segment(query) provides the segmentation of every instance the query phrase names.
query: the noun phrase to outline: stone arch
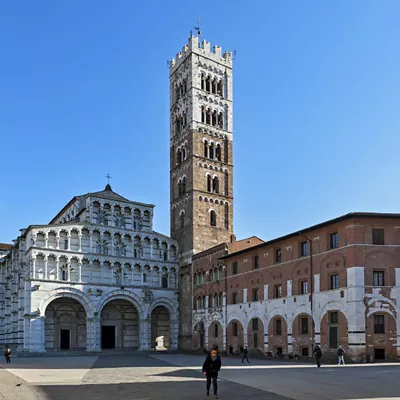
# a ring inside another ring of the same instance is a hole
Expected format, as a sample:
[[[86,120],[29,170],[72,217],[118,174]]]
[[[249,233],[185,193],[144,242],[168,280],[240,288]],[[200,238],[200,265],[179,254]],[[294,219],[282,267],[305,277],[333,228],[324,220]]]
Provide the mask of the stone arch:
[[[102,310],[106,304],[113,300],[126,300],[132,303],[136,308],[138,312],[140,320],[145,318],[142,306],[141,307],[142,300],[135,294],[129,291],[125,290],[121,290],[117,289],[110,292],[103,296],[97,307],[97,312],[100,316]]]
[[[166,307],[169,312],[170,316],[171,319],[175,320],[177,319],[177,315],[176,304],[173,304],[173,302],[167,298],[164,298],[160,297],[162,298],[157,298],[151,305],[149,308],[149,314],[151,315],[155,307],[162,306]]]
[[[250,314],[248,318],[247,329],[247,333],[248,349],[257,349],[264,350],[264,324],[262,319],[261,314],[258,310],[253,310],[254,312]]]
[[[244,326],[240,320],[241,319],[234,318],[229,321],[227,328],[227,334],[226,341],[227,345],[226,345],[228,353],[239,351],[241,352],[244,346]],[[236,323],[236,328],[235,326]]]
[[[288,354],[288,321],[286,317],[281,313],[277,312],[269,316],[268,321],[268,350],[274,353],[281,352],[284,354]]]
[[[340,303],[336,302],[331,302],[325,308],[324,313],[321,314],[320,327],[321,349],[323,353],[327,353],[327,357],[330,354],[336,358],[338,346],[340,345],[344,348],[345,353],[349,355],[348,344],[348,320],[347,315],[343,312],[344,308],[340,306]],[[333,307],[336,303],[337,308]],[[318,333],[317,328],[315,333]]]
[[[297,355],[304,357],[310,357],[312,354],[312,323],[311,316],[309,313],[310,310],[305,307],[299,306],[292,315],[292,324],[291,328],[292,336],[292,352]],[[304,319],[307,318],[307,321]]]
[[[80,303],[81,303],[85,311],[88,318],[93,318],[94,312],[94,306],[89,297],[85,293],[73,288],[67,287],[60,287],[49,292],[44,296],[40,303],[39,307],[40,315],[45,315],[46,307],[54,300],[61,298],[70,298],[74,299]]]
[[[206,328],[208,331],[208,347],[209,349],[216,348],[221,351],[223,348],[223,327],[221,323],[218,319],[214,318],[213,319],[210,323]]]
[[[205,328],[204,323],[201,319],[200,321],[195,321],[193,326],[192,339],[192,345],[193,349],[200,349],[205,347]]]
[[[346,307],[341,303],[337,301],[332,301],[328,303],[320,310],[319,314],[319,321],[321,324],[322,319],[328,311],[339,311],[343,313],[343,314],[346,318],[346,320],[348,320],[348,316]],[[315,316],[314,318],[317,322],[318,320]]]

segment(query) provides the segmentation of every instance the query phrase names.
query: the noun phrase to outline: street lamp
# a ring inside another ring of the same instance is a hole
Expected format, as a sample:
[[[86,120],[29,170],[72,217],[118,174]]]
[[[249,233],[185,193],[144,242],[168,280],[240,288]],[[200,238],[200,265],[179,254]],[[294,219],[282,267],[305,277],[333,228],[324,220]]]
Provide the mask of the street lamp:
[[[309,245],[310,253],[309,261],[310,279],[310,311],[312,322],[312,333],[311,331],[312,338],[311,336],[312,344],[312,351],[314,350],[315,342],[315,327],[313,315],[313,294],[314,290],[313,271],[313,258],[312,241],[309,237],[300,232],[300,236],[304,237],[308,242],[310,246]]]

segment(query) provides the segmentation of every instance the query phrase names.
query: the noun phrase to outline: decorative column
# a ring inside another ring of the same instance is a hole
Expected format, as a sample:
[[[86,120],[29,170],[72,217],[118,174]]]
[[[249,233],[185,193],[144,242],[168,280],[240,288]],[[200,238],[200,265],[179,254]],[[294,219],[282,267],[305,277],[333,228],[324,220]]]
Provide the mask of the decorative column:
[[[89,260],[90,277],[90,283],[94,282],[93,281],[93,260]]]
[[[225,317],[226,315],[226,313],[225,313],[227,305],[226,304],[226,293],[223,293],[223,302],[222,306],[223,314],[223,350],[226,350],[227,346],[227,322]],[[225,269],[225,265],[223,268]]]
[[[46,233],[45,238],[45,248],[48,248],[48,236]]]
[[[44,260],[44,279],[47,280],[48,278],[48,260],[47,255]]]
[[[70,232],[68,232],[67,237],[67,245],[68,243],[67,250],[70,251],[71,249],[70,245],[71,243],[71,236]]]
[[[93,232],[94,231],[90,230],[89,235],[89,252],[92,253],[93,251]]]
[[[78,268],[78,281],[81,282],[82,282],[82,262],[78,262],[77,264]]]
[[[70,282],[71,278],[70,280],[71,270],[71,264],[69,260],[68,260],[66,264],[67,277],[67,281]]]
[[[176,319],[171,319],[170,322],[170,349],[173,350],[177,350],[178,348],[178,335],[179,327],[178,320]]]
[[[57,256],[55,263],[56,261],[56,280],[60,280],[59,265],[59,259]]]
[[[291,321],[287,321],[288,328],[287,335],[288,350],[288,354],[291,354],[293,352],[292,339],[292,323]],[[290,328],[289,326],[290,323]]]
[[[60,241],[60,236],[58,235],[56,235],[56,249],[59,249]]]
[[[150,340],[149,336],[151,333],[151,329],[150,322],[151,320],[149,314],[146,319],[141,319],[139,323],[139,350],[144,350],[142,351],[150,350]]]
[[[78,234],[79,242],[79,250],[77,251],[82,252],[82,233],[80,233]]]
[[[36,259],[37,258],[33,257],[32,262],[32,279],[35,279],[36,277]]]

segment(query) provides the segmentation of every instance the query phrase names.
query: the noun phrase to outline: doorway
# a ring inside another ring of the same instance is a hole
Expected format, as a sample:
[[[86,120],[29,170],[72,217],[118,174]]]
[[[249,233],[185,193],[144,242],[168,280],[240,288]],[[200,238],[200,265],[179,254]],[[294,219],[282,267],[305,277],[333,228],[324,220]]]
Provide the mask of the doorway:
[[[114,349],[115,347],[115,326],[102,326],[102,349]]]
[[[375,348],[374,351],[375,360],[385,360],[385,349],[383,348]]]
[[[70,330],[68,329],[61,329],[60,332],[60,347],[62,350],[66,350],[70,349]]]

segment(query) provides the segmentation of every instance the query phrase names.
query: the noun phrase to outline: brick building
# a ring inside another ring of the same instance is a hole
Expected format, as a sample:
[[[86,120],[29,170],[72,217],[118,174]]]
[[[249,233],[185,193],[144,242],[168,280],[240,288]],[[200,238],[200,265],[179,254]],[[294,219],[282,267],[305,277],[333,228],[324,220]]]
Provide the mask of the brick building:
[[[400,351],[400,332],[397,299],[400,295],[400,214],[352,213],[252,247],[230,252],[222,245],[196,255],[193,264],[193,347],[218,345],[220,349],[239,348],[245,345],[265,351],[289,353],[305,356],[311,355],[313,340],[320,345],[325,356],[335,356],[338,346],[342,345],[347,355],[356,361],[371,359],[397,359]]]

